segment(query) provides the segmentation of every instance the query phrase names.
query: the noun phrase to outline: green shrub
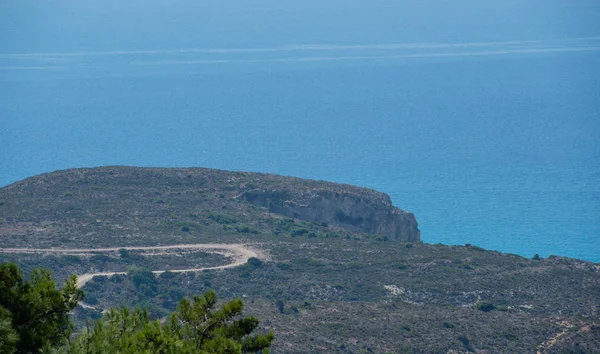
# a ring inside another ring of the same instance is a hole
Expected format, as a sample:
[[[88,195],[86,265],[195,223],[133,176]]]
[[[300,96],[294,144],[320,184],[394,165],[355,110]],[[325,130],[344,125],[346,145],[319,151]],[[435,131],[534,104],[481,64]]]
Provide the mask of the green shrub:
[[[220,224],[233,224],[238,222],[239,221],[235,218],[231,216],[223,214],[219,214],[211,212],[210,211],[207,215],[208,218]]]
[[[259,234],[260,232],[260,231],[254,228],[247,226],[243,226],[244,225],[240,226],[236,226],[235,229],[235,230],[240,233],[244,233]]]
[[[139,287],[144,284],[149,285],[154,285],[156,282],[156,278],[154,274],[149,270],[144,268],[138,267],[130,267],[127,272],[127,274],[133,282],[136,287]]]
[[[250,257],[247,263],[252,266],[257,268],[262,266],[263,262],[259,259],[255,257]]]
[[[310,233],[308,232],[310,231],[304,228],[300,228],[302,229],[297,229],[293,231],[292,232],[291,234],[293,237],[306,235],[306,234]]]
[[[481,301],[476,304],[476,308],[481,311],[485,312],[489,312],[495,310],[496,308],[497,307],[490,302],[488,301]]]
[[[169,271],[165,271],[159,275],[160,278],[165,279],[171,279],[177,276],[177,274],[173,272]]]
[[[109,262],[111,258],[108,256],[100,254],[97,254],[90,257],[90,262],[93,263],[104,263]]]
[[[124,281],[126,276],[122,274],[115,274],[109,278],[110,281],[115,283],[119,283]]]
[[[280,269],[285,271],[290,269],[291,267],[292,266],[288,263],[277,263],[277,267]]]

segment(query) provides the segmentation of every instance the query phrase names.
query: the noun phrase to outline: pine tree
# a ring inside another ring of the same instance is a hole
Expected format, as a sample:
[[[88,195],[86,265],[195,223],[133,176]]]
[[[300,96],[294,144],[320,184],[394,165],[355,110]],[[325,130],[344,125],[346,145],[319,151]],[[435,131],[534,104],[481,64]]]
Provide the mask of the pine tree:
[[[76,276],[70,277],[62,288],[58,290],[56,282],[52,279],[50,271],[39,269],[33,270],[27,282],[23,277],[17,265],[10,263],[0,265],[0,338],[5,337],[8,342],[3,342],[0,346],[8,346],[12,344],[17,352],[37,352],[64,344],[71,334],[73,329],[68,313],[76,307],[79,300],[83,299],[83,292],[76,287]]]
[[[236,299],[225,303],[216,310],[217,297],[215,291],[210,291],[201,296],[181,300],[177,308],[164,323],[149,318],[147,311],[138,309],[133,311],[126,308],[118,310],[112,309],[101,319],[89,326],[70,343],[65,345],[73,330],[73,325],[68,315],[83,298],[83,292],[76,287],[76,276],[70,277],[62,288],[58,289],[48,270],[38,269],[33,271],[28,281],[24,280],[19,268],[14,264],[2,264],[0,268],[0,353],[32,353],[56,350],[66,353],[78,354],[131,353],[205,353],[230,354],[258,352],[268,353],[274,337],[273,332],[252,334],[258,328],[259,320],[253,316],[243,317],[243,301]]]
[[[9,311],[1,307],[0,308],[0,353],[7,354],[13,354],[16,350],[16,344],[19,338],[16,332],[12,327],[12,320]]]
[[[80,335],[68,349],[68,353],[76,354],[87,353],[91,354],[112,352],[127,353],[241,353],[259,352],[267,353],[274,338],[272,331],[266,334],[251,334],[258,328],[259,320],[254,316],[242,317],[243,303],[239,298],[223,304],[219,309],[215,309],[217,299],[214,291],[210,291],[201,296],[195,296],[191,299],[182,298],[176,311],[171,314],[166,322],[162,324],[157,320],[150,320],[146,311],[140,310],[131,311],[127,308],[119,310],[112,310]]]

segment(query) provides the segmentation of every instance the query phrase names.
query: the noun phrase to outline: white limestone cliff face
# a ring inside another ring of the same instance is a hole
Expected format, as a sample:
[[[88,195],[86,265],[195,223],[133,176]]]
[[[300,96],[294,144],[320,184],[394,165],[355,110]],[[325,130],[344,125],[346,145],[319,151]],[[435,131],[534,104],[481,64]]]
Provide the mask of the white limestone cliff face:
[[[318,223],[325,223],[363,232],[382,235],[391,240],[414,242],[420,242],[420,233],[415,215],[393,206],[390,197],[386,194],[370,190],[359,194],[351,191],[335,192],[325,189],[313,189],[301,194],[284,190],[254,190],[245,193],[246,200],[257,206],[266,208],[271,212],[306,221]]]

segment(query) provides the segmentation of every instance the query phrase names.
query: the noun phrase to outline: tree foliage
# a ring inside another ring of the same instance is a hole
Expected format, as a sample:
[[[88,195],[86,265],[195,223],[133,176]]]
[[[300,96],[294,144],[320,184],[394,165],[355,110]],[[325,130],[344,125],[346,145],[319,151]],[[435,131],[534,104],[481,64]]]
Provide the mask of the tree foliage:
[[[225,303],[219,308],[215,308],[217,303],[216,292],[210,291],[201,296],[181,300],[177,309],[162,323],[158,320],[150,320],[147,310],[112,309],[99,320],[88,327],[67,345],[67,341],[72,333],[73,327],[69,314],[83,298],[83,292],[76,287],[76,276],[70,277],[62,288],[58,289],[48,270],[36,269],[31,274],[29,280],[25,281],[17,265],[8,263],[0,266],[0,353],[32,353],[59,350],[64,353],[150,353],[245,353],[256,352],[267,353],[274,338],[273,332],[262,334],[251,334],[258,328],[259,320],[254,316],[243,317],[243,301],[236,299]],[[148,273],[135,268],[132,272],[139,276],[140,285],[147,283]]]
[[[27,282],[16,264],[8,263],[0,265],[0,352],[36,352],[63,345],[71,334],[73,329],[68,313],[76,307],[79,300],[83,299],[83,292],[76,287],[76,277],[72,276],[67,280],[62,289],[58,289],[56,283],[52,278],[49,270],[37,269],[32,272]]]
[[[239,298],[223,304],[219,309],[215,309],[217,299],[214,291],[210,291],[201,296],[195,296],[191,299],[182,299],[176,309],[163,324],[157,320],[150,320],[146,311],[140,310],[131,311],[127,308],[119,310],[112,310],[78,337],[68,349],[68,353],[78,354],[83,353],[104,353],[108,352],[131,353],[241,353],[258,352],[267,353],[274,338],[272,331],[266,334],[251,334],[259,325],[259,320],[254,316],[242,317],[243,303]]]
[[[15,330],[13,329],[11,317],[9,311],[3,308],[0,308],[0,353],[13,353],[16,349],[16,344],[19,338]]]

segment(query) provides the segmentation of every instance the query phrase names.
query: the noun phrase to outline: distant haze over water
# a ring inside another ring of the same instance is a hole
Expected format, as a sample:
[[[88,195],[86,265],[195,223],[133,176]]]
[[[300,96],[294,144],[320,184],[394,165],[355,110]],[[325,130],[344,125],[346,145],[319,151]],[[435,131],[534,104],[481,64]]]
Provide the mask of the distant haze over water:
[[[555,254],[600,262],[600,20],[600,4],[596,1],[507,1],[488,4],[477,1],[431,2],[387,1],[267,1],[247,2],[69,1],[46,3],[34,1],[2,2],[0,10],[0,186],[31,176],[59,169],[111,165],[178,167],[193,166],[274,173],[361,185],[389,193],[396,206],[416,213],[424,242],[473,245],[526,256]]]

